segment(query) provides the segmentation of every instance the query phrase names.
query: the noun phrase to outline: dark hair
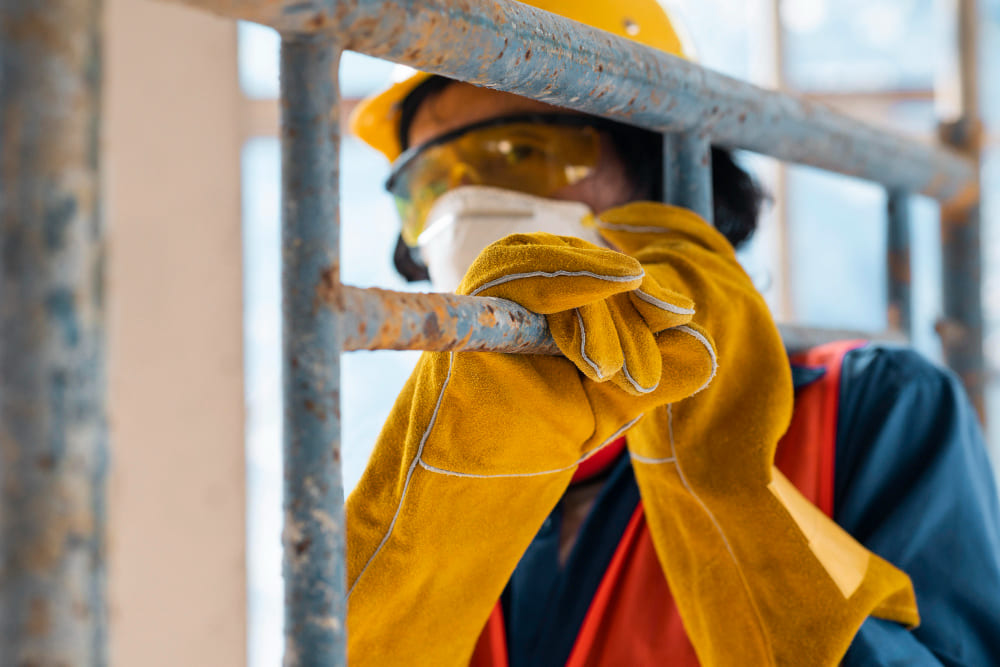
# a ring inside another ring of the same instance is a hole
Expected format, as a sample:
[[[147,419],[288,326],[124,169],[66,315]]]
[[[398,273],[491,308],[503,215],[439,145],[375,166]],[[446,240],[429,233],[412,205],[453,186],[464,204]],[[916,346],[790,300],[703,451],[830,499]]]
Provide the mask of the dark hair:
[[[750,174],[736,163],[730,150],[712,147],[712,176],[714,196],[714,225],[734,247],[739,247],[752,236],[757,227],[759,214],[767,195]],[[663,184],[663,140],[659,133],[623,124],[617,124],[609,135],[629,174],[630,179],[635,185],[636,198],[662,202]],[[400,108],[399,139],[402,149],[408,148],[409,130],[418,109],[424,101],[455,82],[450,79],[434,75],[415,89],[403,101]],[[394,254],[394,263],[398,271],[409,281],[428,279],[427,271],[411,248],[405,245],[400,236]]]
[[[737,164],[731,152],[717,147],[712,147],[712,175],[714,215],[714,225],[734,247],[739,247],[751,238],[756,229],[763,203],[767,200],[767,194],[756,182],[751,175]],[[637,197],[658,201],[663,201],[663,168],[664,160],[662,135],[648,130],[621,124],[611,134],[611,139],[628,172],[631,182],[635,185]]]

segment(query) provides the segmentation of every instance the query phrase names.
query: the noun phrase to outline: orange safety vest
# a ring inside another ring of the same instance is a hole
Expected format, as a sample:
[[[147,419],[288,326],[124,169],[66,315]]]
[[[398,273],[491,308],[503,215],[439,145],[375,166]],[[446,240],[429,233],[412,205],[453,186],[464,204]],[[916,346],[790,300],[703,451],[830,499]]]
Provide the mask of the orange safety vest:
[[[642,666],[667,664],[679,667],[697,666],[699,662],[686,633],[655,552],[640,500],[587,612],[566,667],[592,667],[612,665]],[[830,517],[833,512],[835,453],[841,365],[846,353],[863,345],[863,341],[844,341],[821,346],[791,357],[794,365],[825,368],[826,374],[797,392],[792,423],[777,448],[775,464],[806,497]],[[480,637],[470,663],[471,667],[509,667],[502,609],[498,601]]]

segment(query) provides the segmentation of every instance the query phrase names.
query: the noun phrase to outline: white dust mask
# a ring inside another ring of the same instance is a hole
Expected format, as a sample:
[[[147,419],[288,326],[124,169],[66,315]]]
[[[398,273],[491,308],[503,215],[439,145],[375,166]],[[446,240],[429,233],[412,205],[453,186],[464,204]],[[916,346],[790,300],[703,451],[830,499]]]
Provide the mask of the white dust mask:
[[[584,203],[553,200],[497,188],[482,186],[464,186],[448,192],[437,200],[429,212],[424,230],[417,239],[420,253],[427,267],[434,290],[442,292],[454,292],[474,260],[486,246],[512,234],[536,232],[545,232],[562,236],[573,236],[600,245],[604,245],[592,222],[591,210]]]

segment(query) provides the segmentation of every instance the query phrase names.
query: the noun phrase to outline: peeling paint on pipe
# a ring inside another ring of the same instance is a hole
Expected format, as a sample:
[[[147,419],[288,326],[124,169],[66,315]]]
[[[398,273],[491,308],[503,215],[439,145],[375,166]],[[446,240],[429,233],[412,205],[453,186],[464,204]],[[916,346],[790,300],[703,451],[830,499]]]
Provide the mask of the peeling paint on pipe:
[[[533,313],[515,303],[498,298],[460,296],[452,294],[428,294],[396,292],[373,288],[364,289],[342,285],[340,295],[343,308],[342,320],[345,350],[371,350],[486,351],[529,354],[556,355],[561,354],[551,337],[544,317]]]
[[[340,456],[340,329],[337,310],[322,306],[336,297],[339,286],[339,119],[337,70],[340,52],[327,37],[285,37],[281,49],[283,219],[282,240],[284,419],[284,500],[285,666],[311,665],[342,666],[346,660],[345,548],[346,540]]]
[[[482,351],[521,354],[556,355],[561,354],[549,333],[544,316],[533,313],[515,303],[503,299],[435,293],[431,294],[398,292],[372,288],[341,286],[335,299],[331,299],[328,304],[332,308],[342,307],[343,347],[345,351],[375,350]],[[903,343],[907,338],[901,331],[869,332],[825,329],[783,324],[778,327],[788,349],[796,351],[839,340],[862,339],[884,342]]]
[[[325,33],[335,35],[342,47],[456,79],[506,91],[663,132],[698,131],[716,145],[745,149],[784,160],[866,179],[893,188],[948,201],[975,187],[976,164],[953,150],[929,146],[865,124],[818,104],[736,80],[667,54],[523,4],[501,0],[205,0],[173,0],[228,16],[269,24],[284,33]]]
[[[99,123],[101,84],[101,0],[0,0],[0,665],[106,665],[105,518],[107,451],[103,282],[104,232],[100,208]]]

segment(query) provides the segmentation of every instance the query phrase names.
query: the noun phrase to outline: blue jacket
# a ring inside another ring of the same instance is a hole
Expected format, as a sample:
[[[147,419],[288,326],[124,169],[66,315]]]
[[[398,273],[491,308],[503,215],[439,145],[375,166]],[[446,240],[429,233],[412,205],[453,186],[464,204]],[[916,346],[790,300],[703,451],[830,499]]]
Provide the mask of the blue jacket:
[[[910,350],[872,345],[849,352],[843,361],[837,431],[834,519],[863,544],[907,572],[914,583],[922,622],[914,632],[890,622],[870,618],[861,628],[843,662],[846,666],[917,665],[1000,666],[1000,520],[995,483],[976,415],[957,380]],[[614,464],[563,568],[557,563],[561,507],[557,506],[524,555],[502,597],[511,667],[565,665],[591,601],[639,498],[627,454]],[[817,370],[792,366],[797,390],[818,379]]]

